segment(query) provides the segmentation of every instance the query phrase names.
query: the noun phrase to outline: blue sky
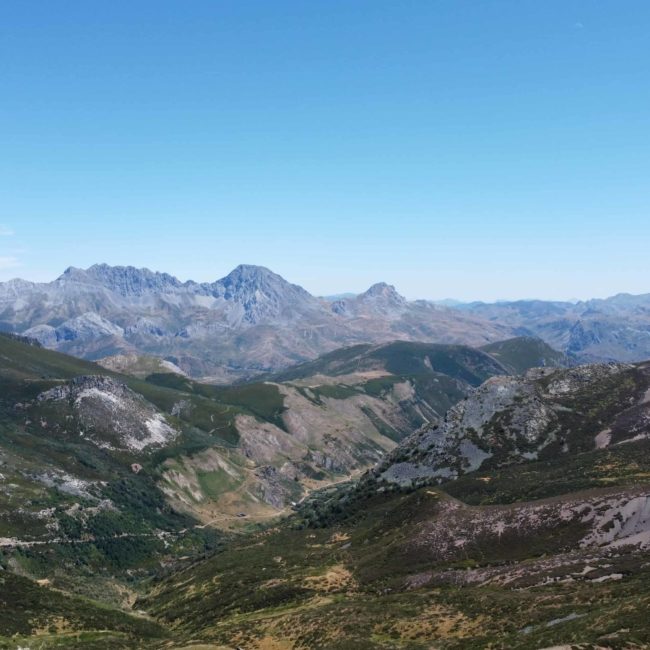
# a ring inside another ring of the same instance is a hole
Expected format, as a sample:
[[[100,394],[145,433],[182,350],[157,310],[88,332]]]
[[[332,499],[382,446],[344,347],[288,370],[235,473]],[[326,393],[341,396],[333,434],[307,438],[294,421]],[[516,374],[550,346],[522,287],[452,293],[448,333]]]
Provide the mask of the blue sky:
[[[532,297],[567,298],[650,292],[650,2],[620,1],[307,0],[299,1],[51,1],[3,0],[0,13],[0,278],[53,279],[69,265],[84,267],[99,261],[148,267],[199,280],[218,279],[239,263],[263,264],[318,294],[359,291],[378,280],[392,282],[406,297],[480,299]]]

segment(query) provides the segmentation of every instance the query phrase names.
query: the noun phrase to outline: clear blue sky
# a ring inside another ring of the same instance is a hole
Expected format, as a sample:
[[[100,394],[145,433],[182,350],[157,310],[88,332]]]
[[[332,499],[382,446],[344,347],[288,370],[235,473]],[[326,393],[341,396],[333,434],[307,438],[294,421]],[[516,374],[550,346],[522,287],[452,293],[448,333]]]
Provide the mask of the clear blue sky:
[[[387,280],[409,297],[479,299],[530,297],[564,298],[650,292],[650,3],[646,1],[409,0],[193,1],[5,0],[0,5],[0,278],[54,279],[67,265],[84,266],[101,261],[167,270],[183,279],[211,280],[222,276],[240,262],[265,265],[318,294],[363,290],[374,281]]]

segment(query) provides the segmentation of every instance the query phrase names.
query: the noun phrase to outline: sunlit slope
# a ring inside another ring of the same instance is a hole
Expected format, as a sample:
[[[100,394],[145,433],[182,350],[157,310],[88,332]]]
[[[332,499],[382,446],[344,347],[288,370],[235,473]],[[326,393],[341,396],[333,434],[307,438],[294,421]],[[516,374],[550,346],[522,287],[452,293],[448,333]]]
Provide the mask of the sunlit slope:
[[[571,365],[571,360],[566,354],[556,350],[539,338],[529,337],[519,337],[482,346],[481,350],[487,353],[501,363],[513,374],[521,374],[532,367],[563,367]]]

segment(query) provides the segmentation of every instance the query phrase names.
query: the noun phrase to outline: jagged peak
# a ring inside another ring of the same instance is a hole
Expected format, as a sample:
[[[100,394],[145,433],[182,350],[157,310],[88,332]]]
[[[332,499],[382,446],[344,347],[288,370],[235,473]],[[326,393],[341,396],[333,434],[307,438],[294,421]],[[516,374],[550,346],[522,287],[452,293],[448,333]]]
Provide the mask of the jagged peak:
[[[75,279],[78,277],[82,277],[86,275],[86,270],[78,267],[68,266],[64,271],[55,281],[60,281],[68,279]]]
[[[118,265],[114,266],[104,263],[99,263],[93,265],[86,270],[87,274],[94,277],[113,277],[118,276],[148,278],[161,278],[168,282],[176,284],[181,284],[177,278],[165,272],[152,271],[145,267],[139,268],[132,266],[122,266]]]
[[[139,295],[149,292],[159,292],[172,287],[179,287],[183,284],[176,278],[166,273],[155,272],[145,268],[138,268],[131,266],[114,266],[104,263],[97,263],[86,269],[69,266],[56,281],[76,281],[94,283],[98,284],[123,295]]]
[[[271,321],[281,316],[294,318],[305,311],[323,310],[321,303],[302,287],[292,284],[266,267],[245,264],[241,264],[222,279],[210,286],[214,296],[241,305],[244,309],[243,321],[249,324],[256,324],[266,321]]]

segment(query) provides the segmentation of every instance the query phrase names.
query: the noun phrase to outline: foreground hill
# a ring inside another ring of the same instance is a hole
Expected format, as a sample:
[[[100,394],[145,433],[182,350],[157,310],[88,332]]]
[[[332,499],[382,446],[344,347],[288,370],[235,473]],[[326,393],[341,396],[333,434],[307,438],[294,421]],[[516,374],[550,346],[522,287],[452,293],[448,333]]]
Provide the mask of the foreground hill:
[[[125,358],[120,366],[139,376],[123,375],[96,364],[43,348],[33,340],[3,334],[0,338],[0,523],[0,562],[8,575],[0,587],[0,597],[20,611],[29,602],[33,615],[16,619],[7,629],[23,635],[52,629],[53,644],[63,631],[84,630],[90,634],[82,644],[140,643],[143,635],[162,639],[169,632],[158,624],[136,625],[123,611],[151,577],[177,568],[228,543],[233,530],[266,522],[316,490],[350,478],[380,462],[407,434],[440,420],[445,411],[486,379],[507,371],[487,353],[462,346],[426,345],[402,342],[378,346],[359,346],[328,355],[311,366],[296,367],[289,379],[233,386],[215,386],[195,382],[152,359]],[[75,607],[89,616],[72,617]],[[23,598],[11,602],[12,589]],[[90,620],[103,621],[100,631]]]
[[[180,639],[192,639],[230,648],[548,648],[553,646],[625,648],[647,647],[650,643],[646,612],[650,599],[648,567],[650,563],[650,364],[541,370],[516,380],[517,391],[506,390],[502,401],[485,398],[487,393],[500,395],[501,380],[491,379],[448,414],[448,437],[458,439],[465,435],[492,451],[477,468],[465,466],[465,447],[456,461],[452,444],[446,468],[459,468],[446,478],[432,473],[397,482],[386,476],[386,464],[357,482],[331,487],[306,499],[290,522],[243,540],[214,556],[160,582],[140,604]],[[521,452],[521,428],[532,409],[547,416],[535,424],[531,445],[556,448],[536,459]],[[401,443],[388,467],[419,448],[417,436]],[[439,460],[427,446],[417,463],[438,470]],[[465,417],[472,413],[483,414],[471,434]]]
[[[0,329],[35,337],[45,346],[92,360],[115,355],[153,355],[174,363],[190,376],[207,378],[216,383],[226,383],[265,372],[272,372],[347,344],[396,340],[426,341],[479,345],[508,337],[512,329],[423,301],[408,302],[387,284],[377,284],[359,296],[331,302],[319,299],[262,266],[241,265],[225,277],[212,283],[182,282],[168,274],[130,267],[113,267],[102,264],[85,269],[69,268],[52,283],[32,283],[21,280],[0,283]]]
[[[220,438],[202,429],[202,418],[219,415],[224,407],[194,398],[195,414],[184,418],[171,415],[172,406],[182,398],[177,392],[107,372],[94,364],[0,335],[0,549],[3,567],[22,575],[51,580],[56,587],[120,601],[126,594],[121,583],[128,575],[146,575],[178,556],[200,553],[218,543],[214,533],[195,528],[196,519],[170,506],[160,486],[160,471],[167,459],[194,449],[202,449],[233,436],[230,432]]]
[[[227,550],[160,583],[140,604],[179,639],[193,639],[221,647],[326,649],[428,648],[548,648],[556,646],[619,648],[647,647],[650,641],[646,617],[650,601],[648,563],[650,555],[639,539],[647,535],[648,522],[633,514],[648,506],[648,489],[593,490],[540,501],[493,506],[467,506],[435,488],[421,488],[409,494],[370,495],[358,506],[340,503],[346,516],[323,527],[295,530],[280,528],[240,541]]]

